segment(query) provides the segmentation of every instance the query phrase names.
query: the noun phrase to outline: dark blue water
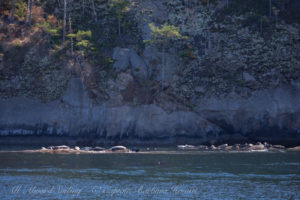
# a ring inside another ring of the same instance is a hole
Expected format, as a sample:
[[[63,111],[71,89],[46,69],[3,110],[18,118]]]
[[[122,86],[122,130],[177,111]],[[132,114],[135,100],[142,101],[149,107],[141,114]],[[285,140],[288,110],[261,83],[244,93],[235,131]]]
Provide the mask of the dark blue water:
[[[35,154],[17,153],[0,153],[0,200],[13,199],[35,199],[39,200],[46,199],[144,199],[272,199],[300,199],[300,153],[222,153],[146,154],[112,154],[90,155],[66,155],[33,153]]]

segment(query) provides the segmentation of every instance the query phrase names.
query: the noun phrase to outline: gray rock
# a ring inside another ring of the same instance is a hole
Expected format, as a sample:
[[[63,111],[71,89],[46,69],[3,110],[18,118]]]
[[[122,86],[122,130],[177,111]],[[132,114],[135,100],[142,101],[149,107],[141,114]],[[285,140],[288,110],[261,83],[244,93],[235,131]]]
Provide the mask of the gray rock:
[[[245,81],[256,81],[256,79],[250,74],[246,72],[243,72],[243,77]]]
[[[147,67],[143,59],[137,54],[135,50],[131,49],[130,50],[130,59],[131,69],[133,76],[140,80],[146,79],[147,77]]]
[[[106,148],[99,147],[95,147],[90,150],[95,151],[104,151],[105,149]]]
[[[81,150],[86,151],[91,151],[92,149],[92,147],[84,147],[82,148],[81,149]]]
[[[270,151],[280,152],[284,152],[286,149],[284,146],[280,145],[271,145],[273,146],[269,146],[268,149]]]
[[[146,47],[143,54],[144,54],[144,60],[146,64],[148,67],[148,76],[153,76],[155,80],[160,81],[162,80],[162,72],[163,68],[162,61],[162,54],[160,50],[157,47],[153,46],[149,46],[147,47]],[[181,68],[182,64],[179,59],[175,50],[176,49],[169,49],[167,53],[166,51],[165,58],[164,81],[168,82],[172,79]]]
[[[131,74],[127,73],[123,73],[123,72],[119,74],[118,75],[118,76],[116,80],[115,85],[119,91],[122,90],[126,89],[129,83],[133,81],[133,76],[132,78]]]
[[[90,99],[86,90],[85,91],[85,87],[80,78],[73,77],[69,80],[68,85],[68,87],[61,99],[61,101],[64,105],[65,106],[79,107],[83,105],[83,104],[81,103],[86,102],[90,103]]]
[[[204,93],[205,92],[205,88],[202,86],[199,86],[195,87],[194,91],[195,89],[195,92]]]
[[[156,74],[153,73],[158,70],[158,64],[162,63],[160,62],[159,51],[156,47],[152,45],[153,46],[149,46],[145,47],[143,54],[144,60],[146,64],[148,67],[147,72],[149,77]]]
[[[134,152],[140,152],[140,149],[138,148],[132,148],[131,151]]]
[[[240,133],[240,136],[236,135],[235,139],[244,139],[251,135],[251,138],[258,138],[261,140],[271,142],[280,140],[281,141],[286,141],[288,137],[300,141],[300,91],[300,82],[296,82],[292,85],[282,85],[279,87],[272,89],[267,89],[259,91],[254,91],[248,99],[240,96],[212,97],[206,97],[197,99],[193,104],[195,105],[194,110],[206,119],[225,129],[226,132]]]
[[[185,133],[185,136],[201,136],[205,142],[208,133],[211,135],[216,135],[222,130],[193,112],[177,111],[169,113],[154,104],[150,105],[130,106],[125,105],[113,107],[105,104],[99,105],[93,105],[84,86],[79,78],[72,78],[69,82],[68,88],[61,100],[54,101],[49,103],[43,103],[39,100],[19,97],[8,99],[0,99],[0,135],[34,135],[38,133],[46,135],[66,135],[70,136],[89,135],[93,129],[93,134],[102,137],[118,137],[122,139],[123,135],[130,136],[131,134],[139,138],[153,137],[151,138],[170,137],[174,136],[178,133]]]
[[[113,58],[115,61],[114,65],[113,66],[118,72],[123,71],[125,71],[130,68],[133,76],[138,79],[146,79],[147,77],[147,67],[143,59],[137,54],[135,50],[126,48],[122,48],[116,47],[113,52]]]
[[[285,141],[292,139],[300,141],[300,89],[298,81],[291,85],[284,85],[279,88],[254,92],[252,96],[247,99],[240,97],[212,97],[199,99],[194,103],[195,107],[193,112],[182,109],[178,109],[167,112],[156,104],[132,106],[122,104],[111,106],[105,103],[100,105],[94,105],[88,95],[83,84],[79,78],[71,78],[68,87],[61,100],[44,103],[39,100],[20,96],[7,99],[0,99],[0,136],[23,136],[27,135],[60,136],[87,136],[91,134],[108,139],[117,137],[121,140],[125,137],[131,136],[137,139],[147,138],[153,141],[158,141],[162,138],[168,138],[164,142],[174,144],[174,138],[178,135],[188,138],[197,138],[197,142],[201,143],[221,140],[230,137],[234,139],[245,139],[258,137],[262,140],[267,141],[271,139]],[[240,134],[231,135],[232,132]]]
[[[274,145],[271,147],[278,149],[285,149],[285,146],[281,145]]]
[[[114,65],[112,66],[117,70],[115,71],[121,72],[119,71],[124,71],[129,68],[130,64],[130,49],[126,48],[115,47],[113,51],[113,56],[112,56],[115,61]]]
[[[300,151],[300,146],[295,146],[297,147],[289,148],[288,151]]]
[[[207,151],[209,149],[208,146],[203,145],[199,145],[198,147],[197,145],[197,149],[199,149],[201,151]]]

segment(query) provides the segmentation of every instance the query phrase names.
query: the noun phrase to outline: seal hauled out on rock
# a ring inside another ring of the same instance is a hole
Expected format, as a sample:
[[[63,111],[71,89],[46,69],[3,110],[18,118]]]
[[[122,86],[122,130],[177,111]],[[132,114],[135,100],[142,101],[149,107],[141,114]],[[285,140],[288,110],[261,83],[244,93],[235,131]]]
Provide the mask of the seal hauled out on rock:
[[[276,145],[268,144],[267,142],[261,143],[262,142],[258,142],[255,144],[248,143],[242,144],[235,144],[231,146],[227,144],[223,144],[218,146],[217,147],[213,145],[209,146],[203,145],[196,146],[190,145],[177,145],[178,149],[185,150],[189,150],[193,149],[201,151],[210,151],[229,152],[233,152],[231,151],[238,152],[265,152],[269,151],[284,152],[288,150],[293,151],[300,150],[300,147],[296,147],[288,149],[284,146],[280,145]]]
[[[176,146],[180,149],[185,150],[195,150],[198,148],[192,145],[188,145],[186,144],[184,145],[180,145]]]
[[[109,150],[113,152],[129,152],[130,150],[123,146],[114,146],[115,147],[111,147]]]
[[[62,146],[54,146],[53,145],[52,150],[70,150],[71,148],[70,147],[65,145],[60,145]]]
[[[80,150],[80,147],[76,146],[75,145],[74,150],[78,150],[76,151]]]
[[[69,148],[71,147],[64,145],[60,145],[62,146],[50,146],[47,148],[43,147],[39,150],[37,150],[37,152],[41,152],[58,153],[113,153],[111,152],[121,153],[138,152],[139,150],[137,149],[132,151],[126,147],[124,146],[115,146],[108,149],[106,149],[102,147],[85,147],[79,148],[81,147],[76,146],[73,148]]]

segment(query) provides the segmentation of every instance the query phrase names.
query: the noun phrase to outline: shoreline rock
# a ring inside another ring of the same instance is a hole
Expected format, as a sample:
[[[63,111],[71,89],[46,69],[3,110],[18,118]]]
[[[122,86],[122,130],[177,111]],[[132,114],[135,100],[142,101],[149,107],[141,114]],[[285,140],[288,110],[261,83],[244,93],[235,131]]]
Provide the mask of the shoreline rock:
[[[188,145],[187,144],[183,145],[180,145],[176,146],[180,149],[185,150],[193,150],[197,149],[197,147],[192,145]]]
[[[38,150],[29,150],[31,153],[31,151],[47,153],[122,153],[139,152],[135,150],[133,151],[124,146],[114,146],[110,148],[96,147],[85,147],[81,148],[77,146],[76,146],[73,148],[70,147],[65,145],[62,145],[58,146],[50,146],[46,148],[44,147]]]
[[[103,103],[94,105],[93,100],[85,89],[85,85],[80,78],[72,77],[68,82],[66,89],[61,98],[47,103],[24,96],[18,96],[7,99],[0,99],[1,118],[0,123],[0,144],[34,144],[43,145],[47,142],[59,145],[63,137],[66,141],[70,141],[69,145],[80,145],[77,141],[83,136],[92,140],[97,140],[112,146],[117,140],[119,145],[138,144],[146,145],[150,143],[157,145],[175,145],[179,142],[183,144],[203,144],[212,141],[228,143],[235,142],[243,142],[255,140],[263,140],[272,143],[283,144],[287,146],[300,145],[299,123],[300,115],[300,105],[296,103],[300,98],[300,82],[296,82],[291,85],[283,85],[274,89],[253,92],[252,96],[247,99],[234,96],[201,98],[192,104],[191,109],[187,109],[168,100],[164,94],[158,97],[158,103],[132,105],[122,102],[122,95],[118,93],[112,94],[114,98]],[[114,87],[124,90],[131,87],[124,83],[114,83]],[[50,137],[50,141],[41,139]]]
[[[286,149],[289,151],[300,151],[300,146],[296,146],[296,147]]]
[[[240,144],[235,144],[231,146],[227,144],[223,144],[216,147],[215,145],[208,146],[204,145],[195,146],[191,145],[178,145],[177,148],[181,150],[188,150],[207,151],[211,151],[230,152],[268,152],[266,151],[273,152],[283,152],[288,150],[291,151],[300,151],[300,146],[299,146],[292,148],[286,148],[285,146],[281,145],[275,145],[269,144],[265,142],[263,143],[259,142],[255,144],[256,145],[250,143]]]
[[[186,145],[177,145],[177,149],[181,151],[202,152],[277,152],[296,151],[300,151],[300,145],[292,148],[287,148],[281,145],[274,145],[266,143],[261,143],[259,142],[254,145],[250,143],[229,145],[227,144],[223,144],[216,147],[215,145],[208,146],[204,145],[199,145],[197,146],[185,144]],[[41,149],[35,150],[13,151],[9,151],[12,152],[39,153],[58,153],[71,154],[73,153],[78,154],[82,153],[85,154],[92,153],[90,154],[105,153],[147,153],[151,152],[149,148],[145,148],[145,150],[141,151],[137,148],[133,148],[131,149],[124,146],[115,146],[108,148],[98,147],[82,147],[76,146],[72,148],[66,145],[62,145],[58,146],[41,147]],[[153,152],[158,152],[155,147]]]

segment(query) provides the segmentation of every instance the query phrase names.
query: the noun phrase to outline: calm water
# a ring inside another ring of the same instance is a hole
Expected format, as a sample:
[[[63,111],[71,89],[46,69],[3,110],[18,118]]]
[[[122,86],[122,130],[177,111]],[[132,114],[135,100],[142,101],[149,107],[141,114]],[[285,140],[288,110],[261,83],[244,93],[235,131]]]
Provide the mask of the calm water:
[[[43,154],[9,153],[0,153],[0,199],[39,199],[127,199],[131,200],[136,199],[300,199],[300,153],[231,153],[155,154],[114,154],[92,155],[65,155]]]

